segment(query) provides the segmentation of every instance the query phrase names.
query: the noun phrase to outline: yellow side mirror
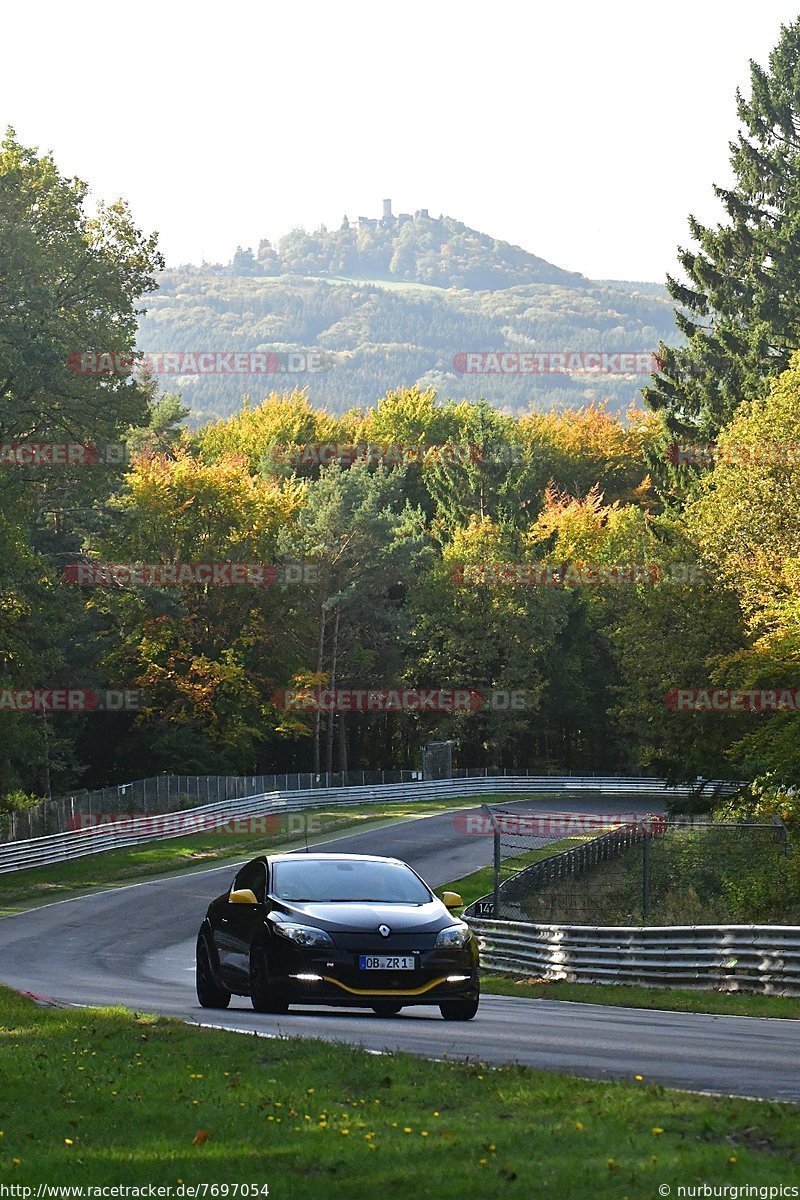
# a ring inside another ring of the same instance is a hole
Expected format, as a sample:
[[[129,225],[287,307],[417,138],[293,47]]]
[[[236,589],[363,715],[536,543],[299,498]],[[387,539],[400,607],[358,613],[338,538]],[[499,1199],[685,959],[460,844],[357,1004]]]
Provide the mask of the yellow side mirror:
[[[240,889],[238,890],[232,890],[229,894],[229,903],[235,904],[254,905],[258,903],[255,893],[250,889]]]
[[[462,896],[457,892],[445,890],[442,896],[442,900],[445,906],[449,909],[453,909],[461,907],[463,904]]]

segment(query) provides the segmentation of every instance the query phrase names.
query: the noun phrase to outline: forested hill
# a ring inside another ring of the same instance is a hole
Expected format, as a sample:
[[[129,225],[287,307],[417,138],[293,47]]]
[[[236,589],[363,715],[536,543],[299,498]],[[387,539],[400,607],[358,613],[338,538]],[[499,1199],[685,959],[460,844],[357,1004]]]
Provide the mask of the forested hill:
[[[565,271],[519,247],[490,237],[446,216],[432,220],[423,209],[415,215],[407,214],[383,219],[361,218],[352,223],[345,216],[341,228],[332,232],[323,227],[312,234],[297,229],[280,239],[276,249],[265,239],[260,243],[257,254],[238,248],[231,266],[235,274],[268,275],[291,274],[307,276],[327,275],[415,282],[444,288],[495,289],[527,284],[560,284],[576,287],[588,285],[589,281],[578,273]]]
[[[292,231],[274,246],[262,240],[257,250],[238,248],[230,263],[179,267],[162,273],[159,292],[147,300],[148,313],[141,319],[139,345],[144,351],[324,351],[325,369],[284,380],[307,389],[310,399],[335,411],[371,405],[391,388],[418,385],[435,388],[442,397],[485,398],[506,412],[607,400],[612,411],[625,410],[647,380],[641,376],[566,374],[462,374],[453,361],[467,351],[646,351],[677,340],[671,304],[663,287],[653,283],[595,282],[452,220],[416,214],[405,220],[360,218],[335,231]],[[276,386],[275,376],[189,374],[160,380],[163,387],[180,391],[196,424],[237,411],[246,392],[256,402]]]

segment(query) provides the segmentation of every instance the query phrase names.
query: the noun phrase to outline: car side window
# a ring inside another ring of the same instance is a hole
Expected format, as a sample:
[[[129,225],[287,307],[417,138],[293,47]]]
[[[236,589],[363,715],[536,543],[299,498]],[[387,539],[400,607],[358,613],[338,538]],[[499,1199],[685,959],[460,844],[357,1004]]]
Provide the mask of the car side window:
[[[266,898],[266,874],[265,865],[259,861],[248,864],[240,870],[235,879],[233,886],[235,890],[249,889],[253,891],[259,903],[264,903]]]

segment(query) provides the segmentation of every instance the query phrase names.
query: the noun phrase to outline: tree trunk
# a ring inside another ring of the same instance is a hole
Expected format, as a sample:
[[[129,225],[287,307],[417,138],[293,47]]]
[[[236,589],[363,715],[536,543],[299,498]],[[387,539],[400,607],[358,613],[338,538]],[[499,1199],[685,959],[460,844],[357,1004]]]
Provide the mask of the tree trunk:
[[[339,770],[346,777],[348,770],[347,735],[345,719],[346,714],[342,712],[338,714],[337,724],[338,738],[338,764]]]
[[[326,771],[332,775],[333,763],[333,743],[334,723],[336,716],[335,696],[340,614],[340,609],[337,604],[335,613],[331,662],[330,688],[334,696],[334,704],[327,714],[326,741]]]
[[[49,746],[48,727],[46,710],[42,710],[42,714],[44,761],[42,775],[45,795],[48,800],[52,799]]]
[[[315,775],[320,773],[320,710],[318,706],[314,710],[313,731],[313,770]],[[320,613],[319,635],[316,668],[318,675],[321,675],[323,666],[325,631],[327,612],[323,603]]]

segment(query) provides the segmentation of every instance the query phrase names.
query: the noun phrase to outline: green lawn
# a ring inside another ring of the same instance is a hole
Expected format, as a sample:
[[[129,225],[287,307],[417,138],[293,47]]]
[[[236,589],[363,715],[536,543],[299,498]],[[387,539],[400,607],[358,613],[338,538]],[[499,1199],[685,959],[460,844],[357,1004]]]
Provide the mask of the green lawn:
[[[267,1185],[275,1200],[356,1200],[389,1194],[395,1200],[418,1200],[422,1197],[547,1197],[556,1200],[652,1200],[665,1183],[676,1197],[678,1184],[778,1185],[796,1179],[800,1166],[800,1114],[795,1106],[703,1097],[663,1089],[644,1079],[622,1083],[590,1082],[524,1069],[431,1062],[400,1054],[377,1055],[307,1039],[277,1040],[198,1029],[170,1020],[139,1017],[124,1011],[44,1008],[0,988],[0,1183],[7,1185],[191,1185],[201,1183]]]

